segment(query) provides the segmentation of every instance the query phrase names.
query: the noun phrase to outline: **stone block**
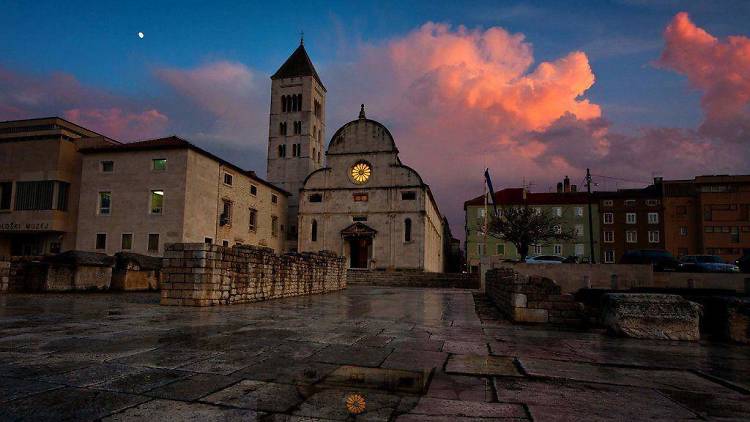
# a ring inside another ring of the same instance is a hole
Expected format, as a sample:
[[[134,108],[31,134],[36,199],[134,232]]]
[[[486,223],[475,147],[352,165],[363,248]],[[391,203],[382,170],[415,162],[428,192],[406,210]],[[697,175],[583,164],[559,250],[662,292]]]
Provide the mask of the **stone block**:
[[[687,340],[696,341],[700,339],[699,325],[701,312],[701,306],[676,295],[656,294],[640,294],[610,293],[603,296],[602,319],[603,323],[610,333],[635,338],[674,340]]]
[[[510,306],[515,307],[526,307],[527,305],[527,296],[523,294],[511,294],[510,297]]]
[[[513,321],[519,322],[538,323],[544,323],[548,322],[548,311],[545,309],[516,308],[515,308],[512,311],[512,317]]]

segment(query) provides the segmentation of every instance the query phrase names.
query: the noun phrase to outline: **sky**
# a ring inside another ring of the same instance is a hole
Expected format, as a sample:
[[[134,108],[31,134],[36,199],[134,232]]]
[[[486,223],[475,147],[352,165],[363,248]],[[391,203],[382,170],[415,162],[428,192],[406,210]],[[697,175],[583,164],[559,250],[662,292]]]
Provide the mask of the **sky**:
[[[261,175],[265,174],[270,76],[298,46],[302,32],[305,45],[327,89],[327,138],[343,124],[357,117],[360,102],[366,104],[368,117],[386,125],[394,135],[402,162],[418,170],[435,194],[441,212],[449,218],[454,235],[463,236],[463,202],[483,193],[483,168],[489,168],[496,188],[527,186],[534,191],[548,191],[567,174],[579,186],[588,167],[599,190],[643,186],[655,177],[685,178],[700,174],[750,173],[750,1],[621,0],[617,1],[468,1],[288,2],[280,3],[242,2],[140,1],[57,2],[0,0],[0,121],[57,115],[123,142],[175,134]]]

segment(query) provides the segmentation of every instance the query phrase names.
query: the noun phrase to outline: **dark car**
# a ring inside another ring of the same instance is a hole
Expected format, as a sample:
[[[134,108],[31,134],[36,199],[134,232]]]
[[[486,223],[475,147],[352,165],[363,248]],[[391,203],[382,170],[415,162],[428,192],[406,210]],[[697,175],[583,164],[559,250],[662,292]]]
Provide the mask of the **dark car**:
[[[644,249],[640,250],[634,250],[626,251],[619,263],[626,264],[649,264],[653,265],[654,271],[662,272],[671,271],[679,271],[681,268],[681,264],[672,254],[665,250],[651,249]]]
[[[724,273],[739,272],[740,270],[737,265],[726,263],[721,257],[713,255],[688,255],[681,257],[682,271],[691,272],[711,272]]]
[[[746,273],[750,273],[750,254],[745,254],[735,261],[735,265],[739,267],[741,272]]]

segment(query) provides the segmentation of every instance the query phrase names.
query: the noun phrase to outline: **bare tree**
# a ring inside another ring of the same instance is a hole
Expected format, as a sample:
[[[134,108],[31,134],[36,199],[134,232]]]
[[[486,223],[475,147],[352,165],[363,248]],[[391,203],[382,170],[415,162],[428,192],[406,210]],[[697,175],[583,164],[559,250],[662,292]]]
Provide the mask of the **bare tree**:
[[[544,210],[539,210],[525,206],[504,208],[501,216],[491,216],[488,226],[488,235],[511,243],[515,246],[523,261],[527,257],[530,245],[546,245],[553,241],[564,241],[573,239],[576,235],[570,230],[564,230],[561,219]]]

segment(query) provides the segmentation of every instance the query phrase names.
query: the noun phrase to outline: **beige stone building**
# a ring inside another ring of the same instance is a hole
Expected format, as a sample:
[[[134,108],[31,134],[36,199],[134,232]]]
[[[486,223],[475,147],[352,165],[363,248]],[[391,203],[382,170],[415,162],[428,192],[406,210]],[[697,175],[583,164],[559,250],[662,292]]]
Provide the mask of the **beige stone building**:
[[[163,255],[164,244],[175,242],[202,242],[228,245],[249,244],[269,246],[278,252],[283,250],[288,193],[257,177],[254,172],[243,170],[178,137],[171,137],[125,144],[101,146],[82,149],[81,184],[76,249],[112,254],[123,250],[152,255]]]
[[[267,178],[269,182],[289,192],[287,234],[286,250],[297,251],[297,223],[299,191],[308,175],[323,166],[323,144],[325,137],[325,111],[326,91],[302,43],[271,78],[271,94],[269,136],[267,163]]]
[[[55,253],[74,248],[76,241],[81,160],[78,150],[86,146],[118,143],[97,133],[57,117],[0,122],[0,256],[19,255],[39,255]]]
[[[326,152],[326,167],[317,170],[308,176],[300,193],[299,214],[299,250],[304,251],[329,250],[345,256],[350,268],[363,269],[410,269],[442,273],[444,263],[443,220],[429,188],[416,171],[401,163],[395,142],[387,128],[380,123],[366,118],[363,106],[358,119],[344,125],[333,136]]]

